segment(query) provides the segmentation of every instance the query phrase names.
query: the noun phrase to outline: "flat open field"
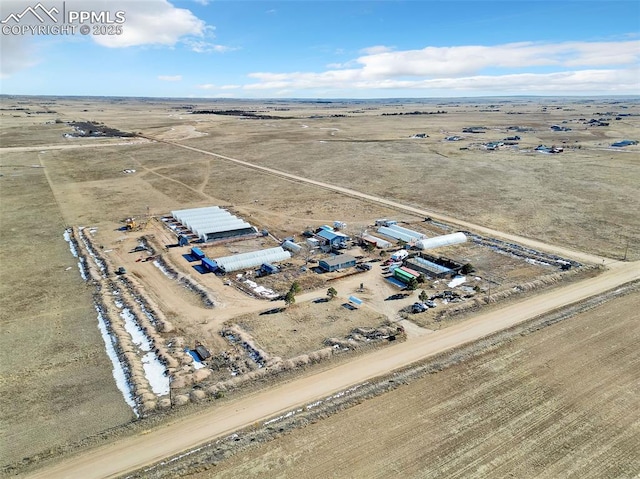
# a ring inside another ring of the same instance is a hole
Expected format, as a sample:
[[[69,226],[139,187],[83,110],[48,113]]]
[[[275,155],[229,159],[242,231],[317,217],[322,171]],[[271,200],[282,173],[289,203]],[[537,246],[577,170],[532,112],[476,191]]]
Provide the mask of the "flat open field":
[[[640,474],[639,444],[640,426],[640,352],[637,347],[640,336],[640,324],[631,312],[640,307],[640,295],[635,293],[524,337],[469,362],[423,378],[321,421],[239,454],[191,477],[208,478],[260,477],[265,478],[305,477],[314,478],[339,477],[486,478],[528,477],[547,478],[635,478]]]
[[[76,261],[63,237],[65,224],[47,181],[45,169],[32,167],[39,166],[38,153],[2,154],[0,218],[0,241],[3,245],[0,255],[0,364],[1,374],[0,389],[2,436],[0,460],[3,465],[86,437],[130,421],[134,416],[114,384],[111,368],[97,325],[96,312],[92,306],[91,291],[78,275]]]
[[[175,209],[220,205],[271,235],[204,248],[214,257],[279,245],[279,239],[292,235],[302,244],[302,231],[345,220],[347,234],[374,233],[373,221],[389,217],[430,236],[448,232],[420,215],[293,178],[262,171],[208,153],[213,153],[371,195],[554,244],[615,259],[640,260],[640,216],[638,144],[617,150],[608,147],[614,140],[638,139],[640,106],[638,101],[519,100],[422,102],[254,102],[76,98],[2,98],[0,192],[2,231],[0,316],[2,324],[2,421],[9,446],[0,448],[3,465],[46,454],[49,450],[131,421],[135,417],[115,385],[97,322],[93,296],[97,291],[112,302],[105,307],[117,318],[123,316],[118,287],[134,302],[135,289],[126,292],[120,278],[106,274],[90,285],[81,279],[62,232],[68,227],[91,227],[88,240],[113,267],[124,266],[137,287],[176,328],[160,336],[158,344],[182,355],[171,373],[194,373],[182,347],[204,342],[216,359],[243,352],[220,335],[221,328],[235,323],[272,357],[289,358],[322,348],[326,337],[344,338],[354,329],[400,320],[399,311],[415,302],[421,288],[432,294],[449,288],[445,281],[432,281],[399,301],[388,300],[398,290],[383,279],[379,251],[349,250],[361,261],[374,260],[372,270],[332,281],[337,274],[317,275],[301,255],[282,265],[282,274],[267,278],[202,275],[184,258],[190,247],[166,248],[177,239],[157,219]],[[469,301],[485,299],[488,291],[508,291],[557,272],[558,265],[536,263],[470,242],[436,252],[477,267],[465,286]],[[276,314],[259,314],[285,303],[250,296],[239,286],[250,278],[282,295],[294,279],[304,287],[294,307]],[[172,382],[181,402],[199,402],[217,387],[214,381],[231,381],[232,369],[220,368],[195,392],[189,380]],[[139,132],[147,138],[81,137],[69,122],[90,122],[126,132]],[[422,336],[445,326],[434,318],[447,303],[438,299],[438,308],[406,324],[408,335]],[[156,246],[156,253],[176,271],[173,278],[148,258],[152,253],[131,253],[145,236]],[[486,151],[480,143],[521,135],[519,147]],[[191,112],[195,110],[240,110],[274,117],[261,119]],[[134,216],[142,223],[149,213],[155,217],[139,231],[122,231],[123,219]],[[586,126],[581,119],[613,117],[616,112],[624,115],[606,127]],[[179,282],[186,277],[209,295],[215,307],[204,305],[201,295]],[[565,147],[561,154],[543,154],[532,150],[541,143]],[[352,311],[342,306],[353,293],[365,300],[364,307]],[[331,303],[312,302],[326,294],[328,286],[335,286],[339,297]],[[571,127],[571,131],[551,132],[552,123]],[[463,133],[464,127],[483,127],[482,133]],[[144,389],[151,405],[159,398]],[[406,114],[438,110],[447,111],[439,114]],[[450,135],[460,135],[460,141],[444,141]]]

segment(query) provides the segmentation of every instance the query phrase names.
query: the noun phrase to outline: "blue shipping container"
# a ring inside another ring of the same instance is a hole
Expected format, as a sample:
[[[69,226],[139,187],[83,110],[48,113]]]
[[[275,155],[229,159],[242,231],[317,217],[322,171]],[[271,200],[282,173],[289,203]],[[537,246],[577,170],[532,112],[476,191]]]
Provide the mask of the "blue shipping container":
[[[205,254],[199,248],[195,247],[191,248],[191,255],[196,258],[198,259],[202,259],[205,258]]]

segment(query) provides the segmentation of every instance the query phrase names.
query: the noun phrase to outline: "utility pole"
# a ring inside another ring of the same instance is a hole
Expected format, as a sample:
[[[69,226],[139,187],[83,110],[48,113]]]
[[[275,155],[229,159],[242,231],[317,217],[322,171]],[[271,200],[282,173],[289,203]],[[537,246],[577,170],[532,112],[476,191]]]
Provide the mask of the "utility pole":
[[[629,246],[629,244],[630,240],[628,236],[627,238],[625,250],[623,261],[627,261],[627,257]]]

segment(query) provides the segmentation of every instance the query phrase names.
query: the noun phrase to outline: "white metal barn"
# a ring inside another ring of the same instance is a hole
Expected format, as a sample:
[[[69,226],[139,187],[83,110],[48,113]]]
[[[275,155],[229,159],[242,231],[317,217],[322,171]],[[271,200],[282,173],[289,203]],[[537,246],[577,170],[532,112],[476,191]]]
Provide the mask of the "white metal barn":
[[[244,269],[247,269],[262,265],[264,263],[274,263],[291,258],[290,252],[286,251],[281,247],[275,247],[267,249],[244,253],[236,255],[218,258],[214,260],[218,267],[227,273]]]
[[[404,234],[419,240],[420,239],[424,239],[427,237],[425,234],[406,228],[403,227],[396,224],[392,224],[387,227],[390,229]]]
[[[377,232],[383,235],[397,240],[401,240],[406,242],[410,244],[414,243],[417,239],[416,237],[394,229],[389,227],[383,226],[378,228]]]
[[[195,234],[204,242],[256,233],[256,229],[248,223],[232,214],[226,210],[217,206],[212,207],[196,208],[172,211],[172,216]]]

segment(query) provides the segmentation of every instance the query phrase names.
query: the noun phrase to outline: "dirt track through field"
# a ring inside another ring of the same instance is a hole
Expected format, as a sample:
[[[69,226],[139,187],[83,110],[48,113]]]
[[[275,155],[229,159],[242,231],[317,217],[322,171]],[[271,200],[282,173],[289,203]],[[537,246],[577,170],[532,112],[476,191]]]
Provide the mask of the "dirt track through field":
[[[351,362],[243,398],[177,421],[139,435],[120,440],[70,458],[28,476],[35,478],[97,478],[114,477],[177,454],[255,423],[283,413],[375,377],[380,376],[415,362],[515,325],[561,307],[607,291],[628,282],[640,279],[640,265],[636,263],[612,263],[608,270],[596,277],[555,289],[512,305],[479,315],[465,322],[435,333],[409,339],[404,343],[356,358]]]
[[[520,236],[502,232],[444,215],[423,209],[405,205],[394,201],[342,187],[303,177],[275,169],[267,167],[193,147],[169,141],[157,139],[152,137],[144,137],[150,140],[163,142],[181,148],[212,156],[269,174],[291,180],[310,184],[361,199],[373,202],[411,213],[449,223],[465,229],[470,229],[491,237],[495,237],[543,251],[550,252],[575,259],[582,262],[598,264],[609,264],[612,260],[562,247],[546,244],[542,242]]]

